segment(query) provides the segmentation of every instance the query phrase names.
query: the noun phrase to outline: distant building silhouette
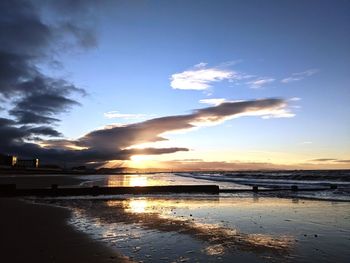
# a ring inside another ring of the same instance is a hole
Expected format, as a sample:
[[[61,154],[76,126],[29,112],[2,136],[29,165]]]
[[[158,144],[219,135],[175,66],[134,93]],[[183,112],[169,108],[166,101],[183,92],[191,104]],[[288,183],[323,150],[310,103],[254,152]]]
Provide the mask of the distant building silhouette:
[[[6,155],[0,154],[0,166],[18,167],[21,168],[38,168],[39,166],[39,159],[21,159],[17,158],[17,156],[10,155]]]
[[[16,167],[27,168],[38,168],[39,164],[39,159],[17,159]]]
[[[0,154],[0,165],[9,166],[16,166],[17,161],[17,157],[16,156],[8,155],[4,155]]]

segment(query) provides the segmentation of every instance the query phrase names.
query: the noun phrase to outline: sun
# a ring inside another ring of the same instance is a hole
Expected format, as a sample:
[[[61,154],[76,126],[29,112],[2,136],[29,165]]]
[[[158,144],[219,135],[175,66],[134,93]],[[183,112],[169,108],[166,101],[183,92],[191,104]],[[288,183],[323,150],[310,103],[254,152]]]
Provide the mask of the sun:
[[[135,163],[137,163],[145,161],[150,159],[150,157],[146,155],[134,155],[129,159]]]
[[[147,168],[152,167],[152,166],[154,163],[151,156],[147,155],[135,155],[131,156],[128,166],[130,167],[143,169],[141,168]]]

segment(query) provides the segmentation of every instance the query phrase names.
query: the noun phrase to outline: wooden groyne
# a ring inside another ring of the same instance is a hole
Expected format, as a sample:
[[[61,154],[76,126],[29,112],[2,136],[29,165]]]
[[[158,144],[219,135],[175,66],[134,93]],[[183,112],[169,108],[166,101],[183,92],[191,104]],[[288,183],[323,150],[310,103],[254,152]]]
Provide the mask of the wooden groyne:
[[[274,192],[291,191],[295,192],[304,191],[322,191],[333,190],[337,189],[337,185],[331,185],[328,187],[318,187],[310,188],[308,187],[304,188],[300,188],[296,185],[293,185],[289,188],[260,188],[257,186],[252,186],[252,188],[250,189],[220,189],[220,193],[229,193],[248,192]]]
[[[52,185],[51,188],[33,189],[17,189],[15,184],[9,184],[7,185],[0,185],[0,197],[32,196],[37,196],[42,197],[49,196],[53,197],[60,196],[81,196],[88,195],[92,196],[107,195],[136,194],[154,194],[161,193],[159,194],[176,193],[198,193],[215,194],[219,194],[220,190],[217,185],[182,185],[160,186],[149,186],[127,187],[101,187],[97,186],[80,188],[77,187],[73,188],[60,188],[56,185]]]
[[[101,187],[97,186],[89,187],[71,187],[73,188],[64,187],[60,188],[58,185],[54,184],[49,188],[34,188],[30,189],[24,188],[16,188],[16,184],[0,184],[0,197],[34,196],[42,197],[51,196],[49,197],[70,196],[88,196],[111,195],[133,194],[137,195],[144,194],[160,194],[183,193],[201,193],[210,194],[229,193],[252,192],[258,192],[299,191],[324,191],[337,189],[337,185],[330,185],[329,187],[315,188],[299,188],[298,186],[294,185],[289,188],[271,188],[273,189],[261,188],[254,186],[249,189],[221,189],[216,185],[180,185],[158,186],[148,186],[126,187]]]

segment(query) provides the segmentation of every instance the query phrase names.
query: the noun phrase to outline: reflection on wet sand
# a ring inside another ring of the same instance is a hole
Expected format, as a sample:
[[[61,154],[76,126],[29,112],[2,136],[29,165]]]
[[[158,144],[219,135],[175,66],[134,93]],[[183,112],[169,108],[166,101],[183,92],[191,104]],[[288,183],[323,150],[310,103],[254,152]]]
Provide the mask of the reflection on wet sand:
[[[103,242],[122,253],[133,258],[137,261],[150,262],[215,262],[285,262],[289,260],[305,262],[312,258],[314,262],[323,261],[326,255],[333,258],[338,262],[347,262],[349,241],[349,203],[335,203],[282,198],[268,195],[252,193],[253,194],[222,194],[213,196],[201,194],[164,195],[87,197],[54,199],[45,199],[49,202],[71,208],[73,213],[70,223],[77,229],[90,235],[95,239]],[[119,186],[140,186],[186,184],[199,183],[195,179],[177,178],[165,174],[149,175],[134,175],[109,176],[100,181],[100,185]]]
[[[129,200],[128,203],[129,209],[126,205],[125,207],[125,211],[131,211],[134,213],[145,213],[149,211],[148,208],[149,204],[150,203],[146,201],[148,200],[132,200],[134,199]],[[107,205],[113,207],[115,202],[116,201],[107,201]],[[123,201],[123,202],[127,202],[127,201]]]
[[[258,234],[250,234],[240,233],[237,229],[227,228],[221,226],[217,224],[212,224],[196,222],[197,219],[175,218],[169,215],[177,208],[184,207],[191,208],[191,206],[198,206],[198,203],[203,202],[203,200],[194,201],[194,203],[175,200],[155,200],[143,198],[144,199],[134,199],[123,201],[121,205],[124,212],[128,213],[138,219],[141,212],[143,214],[142,225],[145,227],[165,231],[175,231],[184,234],[188,234],[203,241],[209,242],[209,246],[204,251],[209,255],[215,255],[224,254],[226,249],[238,249],[253,252],[270,252],[283,253],[288,252],[294,242],[294,238],[290,236],[283,236],[275,237],[270,235]],[[111,207],[120,208],[120,201],[108,201],[107,205]],[[156,209],[162,206],[161,213]],[[214,202],[219,202],[219,200],[214,200]],[[212,198],[210,201],[213,202]]]
[[[224,255],[227,251],[238,250],[257,253],[271,253],[281,256],[287,255],[293,246],[294,242],[294,238],[290,236],[275,236],[263,234],[249,234],[243,233],[236,229],[221,226],[220,224],[203,223],[199,218],[180,216],[178,217],[174,216],[176,209],[185,207],[189,209],[196,206],[210,202],[212,204],[219,203],[219,199],[201,200],[156,199],[148,198],[139,198],[137,199],[98,201],[94,201],[92,205],[87,202],[79,203],[79,206],[74,208],[82,216],[86,218],[95,218],[95,222],[99,225],[109,225],[119,223],[137,225],[143,229],[164,232],[174,232],[191,236],[191,237],[206,243],[206,247],[201,251],[209,255]],[[116,234],[107,229],[103,236],[112,236]]]

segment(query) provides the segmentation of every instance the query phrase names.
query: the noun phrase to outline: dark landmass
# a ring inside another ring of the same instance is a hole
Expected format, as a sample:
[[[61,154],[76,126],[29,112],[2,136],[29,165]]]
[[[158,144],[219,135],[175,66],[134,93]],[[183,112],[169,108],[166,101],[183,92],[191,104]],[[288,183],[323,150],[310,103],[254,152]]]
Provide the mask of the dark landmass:
[[[4,175],[0,175],[0,185],[4,185],[15,184],[17,188],[44,188],[51,187],[52,184],[56,184],[60,186],[76,186],[85,181],[73,175],[70,176],[66,175],[46,175],[40,176],[20,175],[8,176]]]
[[[124,257],[96,242],[89,238],[86,234],[76,231],[70,226],[65,223],[70,216],[70,211],[62,208],[27,203],[16,199],[0,199],[0,208],[1,212],[0,221],[0,236],[1,258],[2,262],[9,262],[13,263],[20,262],[44,262],[42,263],[53,262],[71,263],[83,262],[87,263],[92,262],[100,263],[109,262],[132,262]]]

